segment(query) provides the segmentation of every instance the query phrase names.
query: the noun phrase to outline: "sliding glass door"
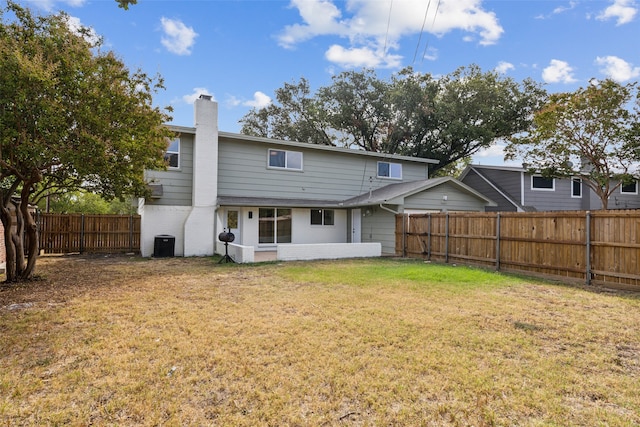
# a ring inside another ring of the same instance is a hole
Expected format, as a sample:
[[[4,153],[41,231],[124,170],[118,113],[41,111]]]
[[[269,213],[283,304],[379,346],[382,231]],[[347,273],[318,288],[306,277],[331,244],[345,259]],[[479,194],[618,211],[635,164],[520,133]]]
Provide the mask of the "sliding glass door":
[[[259,244],[291,243],[291,233],[292,225],[291,214],[291,209],[259,208]]]

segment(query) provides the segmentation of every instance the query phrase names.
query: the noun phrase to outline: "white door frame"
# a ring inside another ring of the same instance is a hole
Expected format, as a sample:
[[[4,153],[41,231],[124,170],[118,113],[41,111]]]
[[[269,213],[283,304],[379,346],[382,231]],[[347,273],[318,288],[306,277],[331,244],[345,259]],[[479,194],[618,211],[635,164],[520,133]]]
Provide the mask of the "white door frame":
[[[242,210],[239,208],[233,207],[229,207],[225,209],[225,214],[223,219],[224,221],[223,225],[226,230],[234,234],[235,238],[234,243],[238,244],[242,244],[241,233],[241,226]],[[236,212],[237,215],[236,220],[236,227],[229,227],[229,212]]]
[[[362,227],[361,223],[362,215],[361,209],[351,209],[351,243],[361,243],[361,231]]]

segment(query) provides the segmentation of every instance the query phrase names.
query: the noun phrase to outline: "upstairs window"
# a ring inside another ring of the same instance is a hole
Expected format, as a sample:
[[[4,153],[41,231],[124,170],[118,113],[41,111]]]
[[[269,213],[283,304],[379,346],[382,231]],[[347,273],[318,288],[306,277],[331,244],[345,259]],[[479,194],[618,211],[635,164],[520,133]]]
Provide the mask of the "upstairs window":
[[[301,152],[289,151],[272,149],[268,149],[268,166],[271,168],[279,168],[284,169],[297,170],[301,171],[303,168],[303,157]]]
[[[334,210],[328,209],[311,209],[311,225],[334,225],[335,214]]]
[[[532,177],[531,186],[532,190],[553,191],[555,190],[555,182],[553,178],[544,177],[537,175]]]
[[[383,178],[402,179],[402,164],[397,163],[383,162],[377,162],[377,176]]]
[[[627,183],[623,183],[620,188],[620,192],[623,194],[632,194],[637,195],[638,193],[637,181]]]
[[[167,164],[169,168],[179,168],[180,162],[179,164],[180,146],[180,139],[173,139],[170,143],[164,155],[164,159]]]
[[[571,183],[571,196],[574,198],[581,198],[582,196],[582,180],[579,178],[572,178]]]

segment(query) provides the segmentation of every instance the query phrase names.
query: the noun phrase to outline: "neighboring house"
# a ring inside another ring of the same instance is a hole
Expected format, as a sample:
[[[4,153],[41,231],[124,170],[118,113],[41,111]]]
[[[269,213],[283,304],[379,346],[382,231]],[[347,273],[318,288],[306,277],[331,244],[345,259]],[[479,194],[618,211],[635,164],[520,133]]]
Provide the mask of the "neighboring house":
[[[169,235],[175,237],[175,256],[201,256],[224,252],[224,246],[218,240],[219,232],[230,230],[236,237],[229,249],[242,261],[252,261],[255,251],[287,251],[291,255],[279,259],[329,258],[363,254],[368,257],[372,252],[357,252],[366,243],[377,249],[373,254],[393,254],[395,246],[395,214],[403,212],[454,211],[481,211],[493,204],[491,200],[453,178],[428,179],[428,166],[435,160],[391,155],[319,145],[261,138],[217,131],[217,104],[205,95],[195,102],[195,127],[169,126],[180,135],[167,149],[168,171],[145,171],[154,194],[151,198],[139,201],[139,212],[142,217],[141,251],[143,256],[152,256],[156,236]]]
[[[537,174],[531,174],[526,169],[519,167],[472,165],[468,165],[462,173],[459,180],[497,203],[497,206],[487,207],[487,211],[512,211],[516,212],[533,211],[582,210],[596,210],[602,208],[602,204],[598,196],[578,177],[570,179],[566,178],[547,178]],[[638,193],[638,181],[621,186],[610,196],[608,209],[633,209],[640,208],[640,197]]]

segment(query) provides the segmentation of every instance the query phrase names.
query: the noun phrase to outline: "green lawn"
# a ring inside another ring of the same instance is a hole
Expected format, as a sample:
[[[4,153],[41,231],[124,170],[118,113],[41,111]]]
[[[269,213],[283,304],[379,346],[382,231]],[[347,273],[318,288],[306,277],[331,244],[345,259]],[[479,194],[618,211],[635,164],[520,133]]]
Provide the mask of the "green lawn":
[[[600,292],[466,268],[390,259],[278,263],[258,265],[217,265],[213,259],[171,259],[44,257],[38,262],[41,279],[26,286],[0,288],[0,425],[105,425],[376,426],[380,425],[469,426],[640,426],[640,297],[631,294]]]

